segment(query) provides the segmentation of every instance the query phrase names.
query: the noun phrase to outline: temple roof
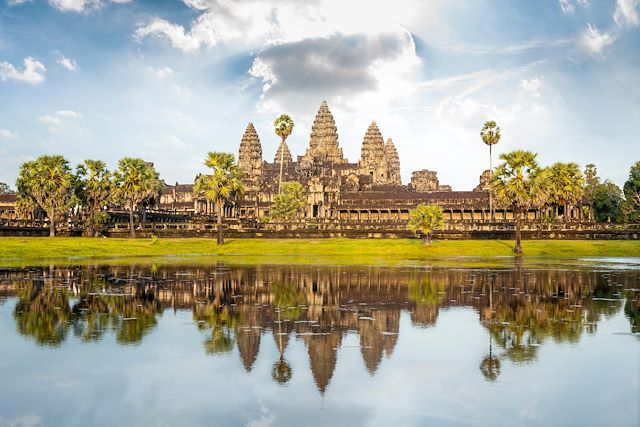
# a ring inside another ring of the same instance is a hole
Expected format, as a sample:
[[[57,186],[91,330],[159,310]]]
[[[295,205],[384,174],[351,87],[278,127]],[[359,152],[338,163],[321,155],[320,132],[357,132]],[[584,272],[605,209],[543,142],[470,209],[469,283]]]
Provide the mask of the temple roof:
[[[310,158],[317,157],[331,161],[335,163],[342,163],[346,161],[343,156],[342,150],[339,146],[337,129],[334,118],[330,110],[326,101],[323,101],[316,115],[312,126],[310,138],[310,143],[305,157]]]
[[[281,155],[283,155],[283,161],[285,164],[293,161],[292,155],[288,146],[285,141],[281,141],[279,145],[276,153],[274,157],[274,163],[280,164]]]

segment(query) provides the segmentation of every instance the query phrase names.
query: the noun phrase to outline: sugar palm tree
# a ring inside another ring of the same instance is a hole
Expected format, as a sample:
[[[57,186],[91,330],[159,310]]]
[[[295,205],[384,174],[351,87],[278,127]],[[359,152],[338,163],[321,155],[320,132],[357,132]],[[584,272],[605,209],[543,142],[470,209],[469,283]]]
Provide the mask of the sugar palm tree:
[[[89,224],[88,228],[89,236],[93,237],[96,230],[95,214],[105,205],[111,196],[112,189],[111,174],[107,169],[105,163],[99,160],[86,160],[76,168],[78,177],[81,182],[80,198],[89,214]]]
[[[490,180],[491,190],[497,202],[502,205],[512,207],[516,228],[516,240],[514,250],[516,254],[522,254],[521,239],[521,215],[530,208],[542,206],[548,200],[547,171],[540,168],[536,160],[537,154],[529,151],[518,150],[502,154],[499,158],[505,162],[497,167],[495,173]]]
[[[35,160],[26,162],[21,165],[17,181],[18,197],[22,211],[29,205],[32,211],[38,206],[45,211],[49,220],[50,232],[50,237],[55,237],[55,223],[59,216],[69,209],[73,198],[73,191],[75,184],[75,180],[67,161],[63,156],[56,155],[48,156],[44,155]]]
[[[579,166],[577,163],[565,163],[557,162],[548,168],[548,178],[549,202],[556,206],[556,217],[557,215],[557,206],[563,206],[564,210],[564,219],[566,220],[568,213],[570,207],[578,203],[582,198],[585,192],[584,185],[584,178]]]
[[[134,221],[134,211],[142,201],[155,194],[157,194],[162,184],[158,174],[153,165],[139,158],[124,158],[119,161],[118,168],[113,174],[113,198],[124,206],[128,206],[130,219],[130,237],[135,238]]]
[[[215,203],[217,214],[217,244],[224,244],[222,224],[223,210],[225,201],[230,200],[240,195],[244,190],[244,186],[241,180],[241,172],[237,165],[233,154],[221,152],[209,152],[203,164],[212,169],[211,175],[201,175],[196,179],[194,190],[197,197],[203,197],[208,201]]]
[[[286,139],[290,136],[294,127],[294,123],[292,119],[289,115],[283,114],[274,121],[275,133],[281,138],[280,161],[279,183],[278,190],[279,194],[281,190],[283,171],[284,155],[284,144],[286,143]]]
[[[489,146],[490,162],[489,160],[490,169],[489,167],[490,175],[490,179],[493,173],[492,162],[492,146],[498,143],[501,137],[500,130],[495,121],[486,121],[480,133],[482,139],[485,144]],[[492,195],[490,191],[489,195],[490,201],[490,217],[492,221],[494,217]]]

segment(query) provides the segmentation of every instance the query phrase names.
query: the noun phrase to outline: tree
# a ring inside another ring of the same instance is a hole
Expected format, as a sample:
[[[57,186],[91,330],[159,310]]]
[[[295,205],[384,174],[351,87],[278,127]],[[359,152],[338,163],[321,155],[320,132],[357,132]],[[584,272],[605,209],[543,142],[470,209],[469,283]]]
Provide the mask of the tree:
[[[491,189],[498,203],[512,208],[516,227],[516,240],[514,250],[516,254],[522,254],[521,239],[521,215],[530,208],[542,206],[548,199],[547,172],[540,168],[536,160],[537,154],[522,150],[517,150],[512,152],[502,154],[499,158],[505,162],[498,166],[490,181]]]
[[[589,218],[593,220],[594,214],[593,209],[593,205],[597,187],[600,183],[600,179],[597,175],[597,167],[593,164],[587,164],[585,168],[584,175],[584,196],[583,200],[589,207]]]
[[[221,152],[209,152],[204,164],[213,170],[211,175],[201,175],[196,179],[194,190],[197,197],[203,197],[208,201],[215,203],[217,214],[217,245],[224,244],[222,224],[223,208],[226,201],[232,200],[242,194],[245,189],[241,180],[241,172],[237,165],[233,154]]]
[[[294,123],[291,117],[285,114],[284,113],[274,121],[275,132],[281,139],[281,144],[282,146],[286,143],[286,139],[290,136],[294,127]],[[282,181],[283,172],[284,154],[284,147],[281,146],[280,154],[280,165],[279,180],[278,193],[282,192],[281,191]]]
[[[86,160],[81,164],[76,167],[78,179],[81,184],[80,199],[88,212],[89,218],[88,230],[90,238],[94,236],[99,221],[96,221],[96,212],[100,212],[103,206],[107,203],[111,196],[112,190],[111,174],[107,169],[105,163],[99,160]]]
[[[492,160],[492,146],[498,143],[501,137],[500,130],[495,121],[486,121],[480,133],[480,135],[484,143],[489,146],[490,162],[489,161],[490,169],[489,167],[490,177],[493,175]],[[490,199],[490,217],[492,221],[494,217],[493,210],[493,205],[492,194],[490,191],[489,195]]]
[[[435,205],[429,205],[421,204],[410,211],[410,218],[407,227],[414,233],[422,233],[425,245],[430,246],[431,244],[431,235],[434,230],[441,229],[444,225],[445,221],[444,220],[442,207]]]
[[[13,192],[9,185],[3,182],[0,182],[0,195],[4,195],[13,194]]]
[[[631,166],[628,180],[624,184],[623,189],[625,200],[622,208],[623,212],[624,220],[630,222],[636,222],[640,221],[640,161],[638,161],[633,165]]]
[[[556,162],[547,169],[549,197],[548,202],[556,206],[556,217],[559,205],[563,207],[563,217],[566,221],[570,207],[578,203],[582,198],[584,194],[584,178],[577,163],[566,163]]]
[[[130,237],[135,238],[134,221],[134,211],[142,201],[158,192],[161,185],[158,172],[154,168],[153,164],[145,162],[142,158],[124,158],[119,161],[117,170],[113,172],[113,199],[125,207],[128,207],[130,216]]]
[[[604,182],[597,185],[594,191],[592,203],[594,218],[597,222],[602,222],[615,221],[620,217],[623,200],[622,192],[618,186],[609,180],[605,180]]]
[[[55,237],[55,223],[71,206],[73,200],[74,178],[67,160],[63,156],[55,155],[50,156],[44,155],[35,160],[25,162],[21,165],[17,182],[19,203],[23,212],[29,205],[32,211],[37,207],[41,208],[47,215],[50,225],[50,237]]]
[[[272,217],[277,219],[289,221],[302,213],[306,205],[307,195],[301,183],[295,182],[284,182],[282,185],[282,192],[275,196],[272,211]]]

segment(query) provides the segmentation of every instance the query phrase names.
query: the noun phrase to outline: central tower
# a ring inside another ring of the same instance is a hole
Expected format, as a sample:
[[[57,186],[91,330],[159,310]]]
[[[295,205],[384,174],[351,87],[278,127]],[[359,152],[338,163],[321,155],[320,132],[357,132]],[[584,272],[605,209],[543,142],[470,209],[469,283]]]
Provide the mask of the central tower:
[[[344,159],[342,150],[339,146],[337,129],[335,121],[326,101],[323,101],[315,117],[311,131],[309,147],[303,157],[303,161],[311,162],[315,159],[337,163],[346,163],[346,159]]]

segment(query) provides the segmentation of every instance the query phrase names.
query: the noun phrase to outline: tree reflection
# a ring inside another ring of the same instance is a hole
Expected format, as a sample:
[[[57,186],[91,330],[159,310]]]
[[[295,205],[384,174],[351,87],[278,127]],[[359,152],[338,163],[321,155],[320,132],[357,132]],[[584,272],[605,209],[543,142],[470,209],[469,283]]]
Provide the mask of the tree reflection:
[[[58,347],[65,340],[70,329],[71,310],[69,306],[69,300],[66,292],[62,289],[44,290],[44,286],[42,282],[30,284],[21,289],[18,295],[18,301],[14,310],[14,317],[16,321],[17,329],[20,334],[33,338],[37,344],[53,347]]]

